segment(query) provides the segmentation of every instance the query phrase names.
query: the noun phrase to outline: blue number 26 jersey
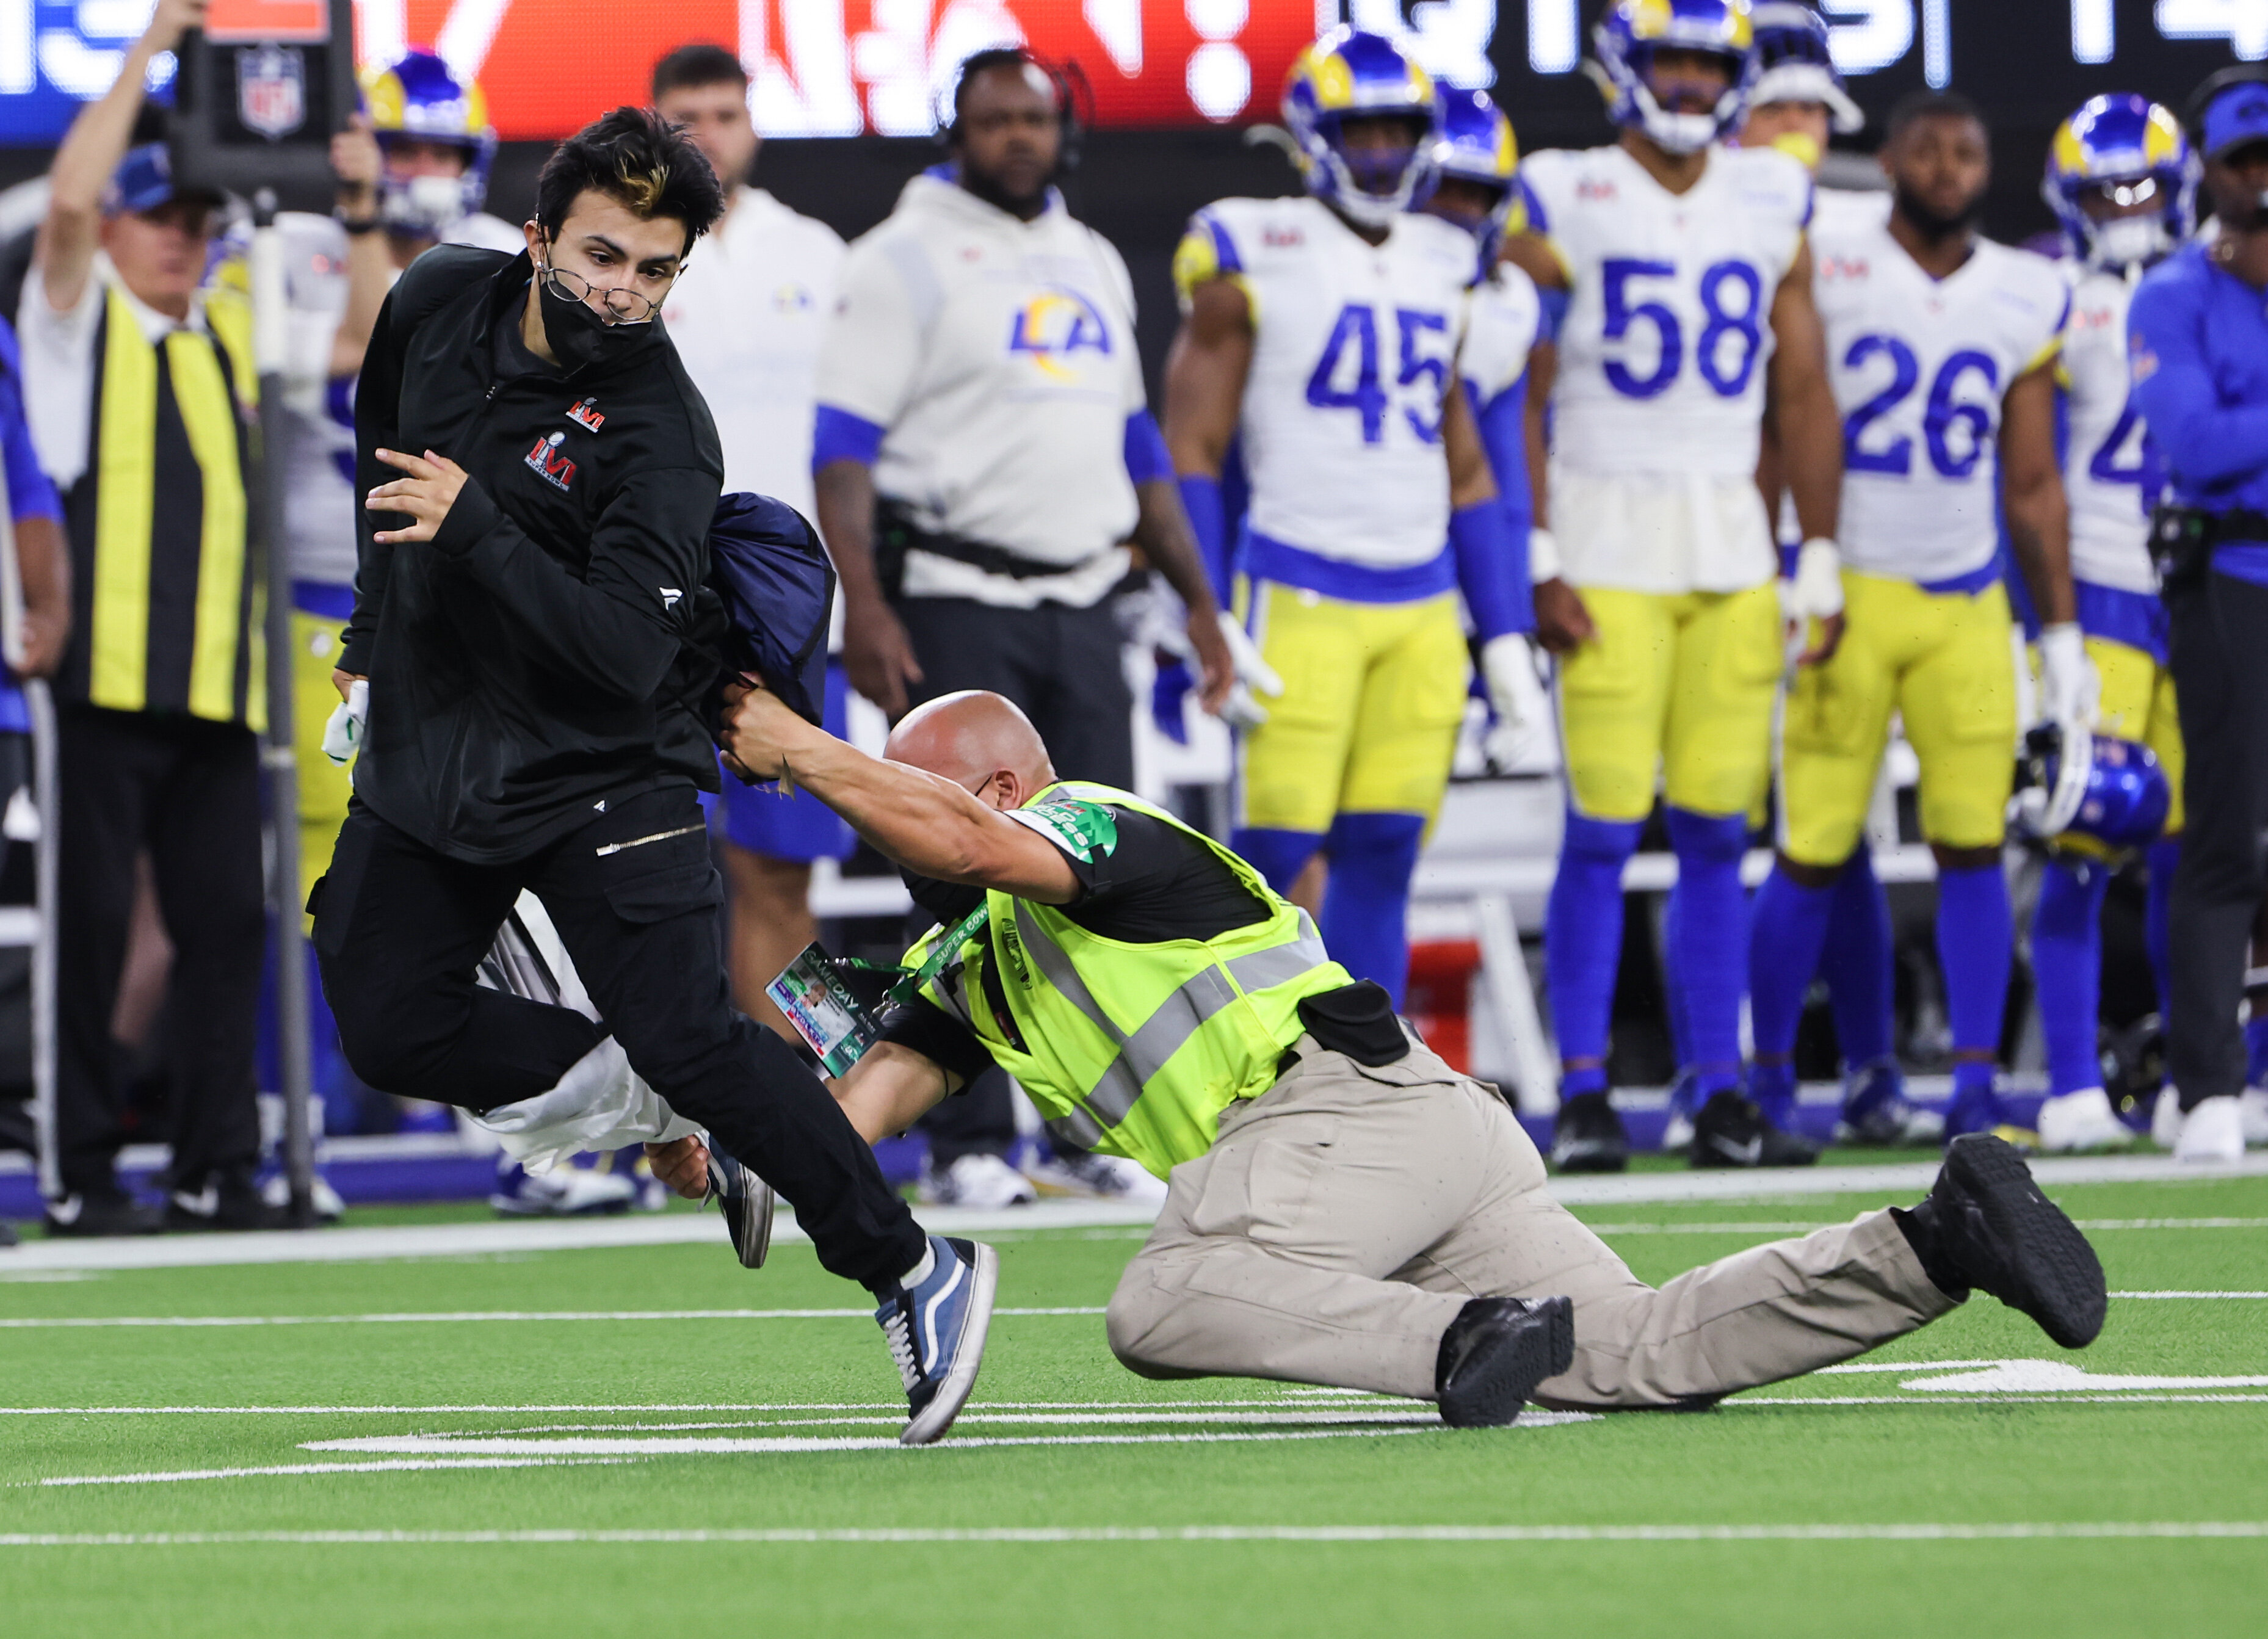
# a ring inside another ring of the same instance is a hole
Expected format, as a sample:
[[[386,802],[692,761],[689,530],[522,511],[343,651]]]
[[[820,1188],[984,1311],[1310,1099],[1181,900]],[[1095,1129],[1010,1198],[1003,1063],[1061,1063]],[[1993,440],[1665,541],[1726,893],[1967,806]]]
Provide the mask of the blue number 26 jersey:
[[[2055,359],[2068,305],[2068,287],[2054,263],[2032,254],[1979,239],[1968,262],[1942,281],[1926,275],[1881,224],[1864,223],[1815,234],[1815,295],[1824,328],[1831,383],[1844,419],[1845,467],[1837,537],[1845,563],[1861,571],[1928,584],[1956,579],[1990,564],[1998,551],[1997,448],[2003,397],[2014,380]]]
[[[1772,334],[1769,311],[1780,282],[1799,254],[1813,199],[1810,177],[1799,162],[1773,150],[1712,150],[1702,178],[1683,194],[1669,193],[1630,154],[1619,147],[1536,152],[1519,171],[1530,230],[1542,235],[1567,272],[1571,302],[1558,329],[1553,461],[1580,473],[1745,477],[1755,473]]]

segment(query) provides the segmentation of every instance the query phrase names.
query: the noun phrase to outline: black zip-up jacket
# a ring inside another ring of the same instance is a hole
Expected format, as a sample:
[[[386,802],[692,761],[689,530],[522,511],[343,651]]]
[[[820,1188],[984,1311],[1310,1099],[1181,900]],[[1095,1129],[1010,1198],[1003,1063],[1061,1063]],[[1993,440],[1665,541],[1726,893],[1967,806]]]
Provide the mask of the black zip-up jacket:
[[[406,526],[403,516],[362,511],[357,595],[340,666],[370,680],[370,717],[353,783],[357,797],[381,818],[446,856],[481,864],[526,858],[587,820],[600,805],[679,780],[717,790],[717,760],[700,712],[718,678],[721,605],[706,588],[707,535],[723,479],[720,446],[711,417],[658,319],[620,356],[572,373],[499,374],[496,328],[519,325],[533,270],[527,255],[446,246],[422,255],[395,285],[378,319],[356,395],[358,493],[401,475],[375,459],[375,448],[447,455],[470,474],[432,542],[380,545],[373,531]]]

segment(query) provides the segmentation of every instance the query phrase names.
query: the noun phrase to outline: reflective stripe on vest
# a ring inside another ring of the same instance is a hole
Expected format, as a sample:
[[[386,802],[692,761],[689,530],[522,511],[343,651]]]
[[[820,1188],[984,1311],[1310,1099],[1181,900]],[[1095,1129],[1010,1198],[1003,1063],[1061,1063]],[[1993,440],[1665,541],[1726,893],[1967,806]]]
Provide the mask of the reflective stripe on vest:
[[[1174,992],[1131,1033],[1122,1031],[1093,997],[1069,956],[1046,933],[1024,900],[1015,905],[1019,930],[1027,951],[1056,989],[1119,1046],[1119,1054],[1086,1092],[1085,1103],[1103,1121],[1114,1127],[1127,1119],[1149,1083],[1210,1018],[1237,999],[1240,993],[1263,989],[1295,980],[1330,960],[1306,912],[1299,912],[1300,937],[1292,943],[1254,952],[1199,972]],[[1224,967],[1235,986],[1221,976]]]
[[[254,586],[247,613],[247,509],[237,403],[218,349],[225,346],[239,373],[245,367],[232,337],[237,314],[222,298],[207,305],[214,337],[177,328],[158,347],[149,341],[122,295],[114,287],[107,293],[93,469],[87,477],[95,486],[87,698],[95,706],[133,712],[150,709],[153,540],[159,523],[156,489],[161,372],[198,468],[202,500],[185,706],[196,717],[264,727],[264,693],[258,615],[264,599]]]
[[[943,971],[924,994],[968,1023],[995,1060],[1022,1083],[1057,1133],[1089,1148],[1132,1158],[1160,1176],[1211,1144],[1222,1110],[1272,1085],[1280,1054],[1302,1033],[1297,1007],[1303,997],[1351,983],[1345,970],[1331,960],[1307,915],[1272,892],[1247,861],[1161,811],[1114,788],[1065,783],[1040,794],[1035,807],[1060,796],[1166,822],[1208,849],[1235,874],[1265,914],[1210,938],[1128,943],[1090,932],[1061,909],[992,891],[988,930],[964,947],[969,968]],[[908,957],[917,962],[939,936],[934,930]]]

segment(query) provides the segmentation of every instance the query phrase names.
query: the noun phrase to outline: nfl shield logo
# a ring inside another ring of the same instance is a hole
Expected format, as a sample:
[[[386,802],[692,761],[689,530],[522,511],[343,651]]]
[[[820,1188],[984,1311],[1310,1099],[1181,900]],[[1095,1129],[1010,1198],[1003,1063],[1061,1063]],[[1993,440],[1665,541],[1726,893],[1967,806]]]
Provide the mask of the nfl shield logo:
[[[245,129],[274,141],[301,129],[306,114],[303,54],[296,48],[263,44],[239,49],[236,54],[239,114]]]

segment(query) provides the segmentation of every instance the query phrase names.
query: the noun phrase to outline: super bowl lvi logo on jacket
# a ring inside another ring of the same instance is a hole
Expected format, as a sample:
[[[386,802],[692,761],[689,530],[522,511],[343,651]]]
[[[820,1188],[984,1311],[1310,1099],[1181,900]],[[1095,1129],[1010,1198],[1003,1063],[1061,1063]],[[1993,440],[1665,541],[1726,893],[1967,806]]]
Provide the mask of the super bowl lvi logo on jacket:
[[[523,459],[526,465],[562,493],[569,492],[577,470],[577,462],[560,452],[559,448],[564,438],[563,431],[555,431],[540,438]]]

